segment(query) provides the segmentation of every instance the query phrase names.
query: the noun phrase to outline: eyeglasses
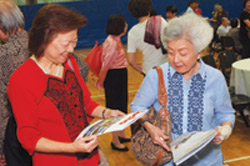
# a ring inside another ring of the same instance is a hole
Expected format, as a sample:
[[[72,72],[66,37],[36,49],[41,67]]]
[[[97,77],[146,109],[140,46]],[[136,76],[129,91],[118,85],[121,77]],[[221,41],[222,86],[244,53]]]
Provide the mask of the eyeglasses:
[[[76,40],[68,41],[63,41],[61,44],[62,47],[67,48],[70,46],[72,46],[74,49],[76,47],[78,39],[74,39]]]

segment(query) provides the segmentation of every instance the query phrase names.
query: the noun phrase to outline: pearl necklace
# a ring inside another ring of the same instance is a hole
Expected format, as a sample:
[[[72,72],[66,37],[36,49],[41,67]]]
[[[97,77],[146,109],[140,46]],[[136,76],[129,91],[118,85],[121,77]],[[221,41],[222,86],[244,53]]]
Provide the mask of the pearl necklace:
[[[46,70],[41,66],[37,60],[34,55],[30,58],[33,60],[34,60],[34,61],[41,69],[45,74],[48,74],[48,72],[46,72]],[[61,65],[57,65],[57,71],[55,75],[57,78],[59,75]]]

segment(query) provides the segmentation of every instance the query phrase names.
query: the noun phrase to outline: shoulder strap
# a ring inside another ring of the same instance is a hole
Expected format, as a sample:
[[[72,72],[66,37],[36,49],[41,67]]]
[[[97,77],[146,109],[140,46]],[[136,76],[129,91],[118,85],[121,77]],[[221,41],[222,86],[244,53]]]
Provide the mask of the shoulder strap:
[[[156,66],[155,68],[156,68],[158,75],[159,80],[158,91],[158,97],[159,103],[160,103],[162,107],[166,107],[166,104],[168,100],[168,98],[164,82],[163,74],[162,70],[160,66]]]
[[[161,121],[160,126],[161,130],[165,133],[167,132],[170,124],[171,124],[170,119],[170,115],[167,109],[166,104],[168,100],[167,92],[165,87],[163,74],[162,70],[160,66],[156,66],[155,68],[156,68],[158,75],[159,82],[158,89],[158,100],[161,105],[161,108],[159,112],[160,117]],[[154,164],[154,166],[160,165],[159,164],[159,163],[162,157],[163,150],[161,148],[158,152],[156,160]],[[169,134],[168,132],[167,134]]]

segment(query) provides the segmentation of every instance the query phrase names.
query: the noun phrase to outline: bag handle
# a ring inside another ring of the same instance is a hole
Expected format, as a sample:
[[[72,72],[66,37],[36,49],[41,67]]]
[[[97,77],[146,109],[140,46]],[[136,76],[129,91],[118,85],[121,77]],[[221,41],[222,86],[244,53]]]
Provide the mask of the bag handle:
[[[160,66],[156,66],[155,68],[156,68],[158,75],[159,82],[158,87],[158,100],[161,106],[161,108],[159,112],[161,119],[161,126],[160,128],[164,131],[166,131],[167,123],[167,118],[170,118],[170,116],[166,106],[167,104],[168,99],[167,92],[165,87],[163,74],[162,70]],[[157,155],[156,162],[155,160],[154,166],[157,166],[159,163],[161,159],[162,155],[162,149],[160,149]]]
[[[158,87],[158,97],[159,103],[160,103],[162,107],[166,107],[166,104],[168,100],[167,94],[164,82],[163,74],[162,70],[160,66],[156,66],[156,68],[158,75],[159,82]]]
[[[168,98],[167,93],[164,82],[163,74],[162,70],[160,66],[156,66],[155,68],[156,68],[158,75],[159,82],[158,87],[158,100],[161,106],[160,112],[159,112],[162,116],[166,117],[165,116],[169,115],[169,113],[167,109],[167,104]]]

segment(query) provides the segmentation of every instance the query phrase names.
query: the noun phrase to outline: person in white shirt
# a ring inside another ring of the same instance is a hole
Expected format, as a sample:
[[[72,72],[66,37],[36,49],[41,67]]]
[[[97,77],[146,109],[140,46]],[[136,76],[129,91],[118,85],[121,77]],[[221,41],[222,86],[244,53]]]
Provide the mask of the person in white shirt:
[[[231,29],[230,22],[227,17],[223,17],[222,20],[222,22],[220,26],[218,27],[217,32],[217,33],[220,39],[222,36],[226,36],[230,29]]]
[[[190,0],[189,3],[189,5],[186,11],[186,13],[195,13],[195,11],[198,6],[197,4],[199,4],[199,1],[197,0]]]
[[[152,7],[152,1],[150,0],[130,0],[128,6],[130,13],[133,17],[137,18],[139,22],[130,29],[128,33],[128,41],[127,45],[128,59],[129,64],[137,71],[143,75],[147,74],[149,70],[155,66],[162,64],[166,62],[167,62],[167,55],[164,55],[161,48],[155,49],[157,48],[153,45],[144,42],[144,38],[146,27],[147,22],[150,17],[150,11]],[[143,58],[142,67],[137,64],[136,59],[136,51],[139,50],[143,53],[142,54]],[[167,23],[164,18],[161,18],[161,35],[163,31],[163,30],[167,25]]]
[[[167,17],[166,21],[172,20],[171,19],[176,17],[177,13],[177,7],[174,5],[169,5],[171,6],[167,6],[166,11],[166,19]]]

